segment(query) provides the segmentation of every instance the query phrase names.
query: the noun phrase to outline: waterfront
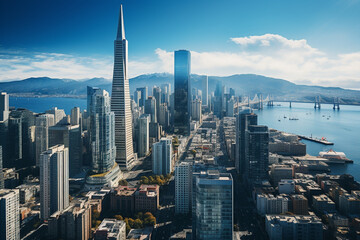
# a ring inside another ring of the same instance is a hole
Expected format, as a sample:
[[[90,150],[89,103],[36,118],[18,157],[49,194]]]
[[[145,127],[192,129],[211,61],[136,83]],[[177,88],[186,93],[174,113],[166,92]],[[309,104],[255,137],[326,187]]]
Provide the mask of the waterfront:
[[[354,176],[356,180],[360,181],[360,106],[345,106],[341,105],[341,111],[333,110],[331,104],[322,104],[321,110],[315,110],[313,104],[309,103],[292,103],[292,108],[289,108],[289,103],[275,103],[275,107],[265,107],[264,110],[254,112],[259,115],[259,124],[263,124],[276,129],[305,136],[324,137],[330,142],[334,142],[334,146],[328,146],[304,140],[302,141],[307,144],[307,150],[309,154],[317,156],[320,151],[325,151],[331,149],[345,153],[349,159],[353,160],[354,164],[336,165],[331,166],[332,174],[350,173]],[[42,112],[55,106],[61,109],[64,109],[67,114],[70,114],[70,110],[75,106],[79,106],[82,110],[86,108],[86,99],[58,98],[30,98],[10,97],[10,106],[26,108],[35,112]],[[300,120],[289,120],[289,118],[297,118]],[[281,106],[276,105],[281,104]]]

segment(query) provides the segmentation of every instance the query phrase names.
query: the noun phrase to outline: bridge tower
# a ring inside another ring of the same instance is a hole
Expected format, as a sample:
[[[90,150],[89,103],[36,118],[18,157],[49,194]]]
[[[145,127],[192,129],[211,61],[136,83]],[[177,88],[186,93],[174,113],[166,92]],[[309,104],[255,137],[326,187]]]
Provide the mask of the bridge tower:
[[[317,109],[321,109],[321,105],[320,100],[321,102],[321,97],[320,96],[316,96],[315,99],[315,103],[314,108]]]
[[[340,98],[338,97],[334,97],[334,101],[333,105],[334,103],[333,108],[335,110],[340,110]]]
[[[289,105],[289,107],[292,108],[292,102],[290,100]]]
[[[259,110],[262,110],[263,108],[263,98],[262,94],[260,94],[259,105]]]
[[[271,96],[269,96],[269,100],[267,104],[267,106],[271,107],[274,106],[273,100]]]

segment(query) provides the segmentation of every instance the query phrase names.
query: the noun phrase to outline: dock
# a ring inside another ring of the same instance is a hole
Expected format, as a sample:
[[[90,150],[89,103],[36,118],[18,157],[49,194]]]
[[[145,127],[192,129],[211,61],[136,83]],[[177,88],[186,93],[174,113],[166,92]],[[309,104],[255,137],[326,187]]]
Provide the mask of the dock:
[[[332,142],[330,142],[326,140],[316,138],[303,136],[302,135],[298,135],[299,138],[302,139],[308,140],[314,142],[319,143],[325,145],[334,145],[334,143]]]

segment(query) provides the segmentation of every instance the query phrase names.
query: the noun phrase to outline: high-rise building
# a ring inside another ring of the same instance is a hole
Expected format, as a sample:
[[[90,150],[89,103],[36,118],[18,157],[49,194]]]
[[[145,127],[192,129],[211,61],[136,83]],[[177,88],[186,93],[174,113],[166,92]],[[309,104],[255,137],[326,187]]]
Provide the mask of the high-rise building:
[[[191,116],[192,120],[199,121],[201,124],[202,120],[202,103],[201,99],[198,99],[198,98],[192,101],[192,109]]]
[[[122,5],[121,4],[117,36],[116,40],[114,42],[114,65],[111,100],[111,110],[115,115],[115,134],[116,156],[116,162],[119,164],[120,168],[128,170],[131,169],[135,162],[135,158],[133,149],[132,120],[130,102],[128,71],[128,43],[125,37]]]
[[[162,88],[154,86],[156,87],[153,88],[153,97],[155,97],[156,101],[156,116],[157,120],[159,119],[160,109],[160,105],[161,105],[163,101],[162,100],[162,94],[161,89]]]
[[[147,155],[149,152],[149,131],[150,115],[146,114],[143,114],[138,120],[138,126],[139,130],[138,137],[138,153],[139,157],[143,157]]]
[[[150,114],[151,116],[151,122],[156,123],[157,121],[157,101],[155,97],[151,96],[149,96],[147,100],[145,102],[145,114]]]
[[[0,190],[4,188],[3,167],[3,156],[2,151],[2,147],[0,144]]]
[[[70,124],[73,125],[80,125],[80,120],[81,116],[80,109],[79,107],[75,107],[71,109],[71,117]]]
[[[145,105],[145,101],[147,100],[148,96],[148,89],[147,87],[144,87],[140,88],[136,88],[136,91],[140,91],[139,107],[144,107]]]
[[[190,83],[191,61],[191,56],[190,51],[184,50],[175,51],[174,78],[175,93],[174,102],[174,133],[185,135],[189,134],[189,126],[191,107],[191,87]]]
[[[69,153],[68,148],[65,148],[64,145],[57,145],[50,148],[41,154],[40,159],[40,213],[41,219],[46,220],[51,216],[54,212],[63,210],[69,206]]]
[[[245,137],[246,129],[247,131],[249,125],[257,125],[257,115],[252,113],[250,108],[243,108],[236,117],[236,147],[235,166],[236,168],[239,173],[243,174],[245,170]]]
[[[192,164],[189,162],[180,162],[175,168],[175,212],[179,214],[186,214],[190,212],[191,210],[191,204],[192,198],[191,200],[192,182]]]
[[[268,180],[269,151],[268,149],[269,143],[269,132],[267,126],[253,125],[249,125],[246,131],[245,142],[245,154],[246,158],[245,171],[246,178],[249,183],[260,183],[265,180]]]
[[[17,189],[9,190],[11,189],[4,189],[0,191],[0,240],[20,240],[20,214],[19,203],[20,205],[19,198],[19,190]]]
[[[115,116],[111,109],[109,92],[97,88],[92,90],[88,89],[88,93],[93,94],[88,96],[90,109],[88,109],[90,116],[90,141],[92,157],[92,173],[86,178],[87,188],[92,189],[102,188],[104,186],[110,186],[108,187],[116,186],[121,175],[119,167],[115,161],[116,153],[117,150],[115,144]]]
[[[208,106],[208,76],[204,76],[204,78],[202,80],[202,103],[204,106]]]
[[[42,114],[38,116],[37,116],[35,120],[35,141],[36,151],[35,153],[36,165],[39,166],[40,158],[40,154],[48,149],[49,144],[48,141],[49,140],[48,133],[48,129],[49,127],[54,125],[55,124],[54,115],[52,114]]]
[[[59,124],[49,127],[49,147],[57,145],[63,145],[69,149],[69,171],[70,177],[74,177],[78,173],[81,171],[82,163],[82,143],[80,125]]]
[[[229,117],[234,117],[234,109],[236,101],[235,100],[233,96],[232,98],[231,98],[227,101],[227,105],[226,116]]]
[[[0,122],[5,121],[8,119],[9,113],[9,95],[7,93],[3,92],[1,92],[0,95]]]
[[[157,143],[153,144],[152,149],[152,170],[154,174],[159,175],[165,175],[171,173],[172,171],[173,166],[172,161],[172,139],[163,138]]]
[[[171,84],[169,83],[164,83],[166,84],[162,84],[161,87],[162,99],[162,103],[166,103],[169,107],[170,106],[170,102],[171,88]]]
[[[224,240],[228,239],[233,240],[233,180],[231,174],[227,173],[220,173],[216,170],[209,170],[204,174],[199,174],[196,178],[194,193],[195,195],[195,207],[194,205],[195,217],[192,232],[197,240],[203,239]]]
[[[141,91],[137,90],[135,90],[133,97],[133,99],[137,106],[140,106],[141,96]]]
[[[170,113],[168,107],[166,103],[162,103],[159,107],[159,114],[158,121],[163,127],[164,128],[168,128],[170,125]]]
[[[56,107],[55,107],[51,109],[46,111],[46,114],[52,114],[54,117],[54,124],[57,124],[58,123],[66,117],[66,115],[63,109],[59,109]]]
[[[214,91],[213,105],[213,109],[214,115],[215,115],[220,118],[222,117],[222,99],[223,101],[222,94],[222,82],[218,81],[216,85],[215,92]]]

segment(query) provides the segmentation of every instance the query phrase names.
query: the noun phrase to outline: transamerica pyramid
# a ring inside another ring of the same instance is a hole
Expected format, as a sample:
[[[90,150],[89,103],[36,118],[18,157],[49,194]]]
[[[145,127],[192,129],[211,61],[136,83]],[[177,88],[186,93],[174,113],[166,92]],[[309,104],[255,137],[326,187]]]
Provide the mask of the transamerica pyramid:
[[[128,75],[128,43],[125,37],[122,4],[120,7],[120,12],[118,28],[116,40],[114,42],[114,64],[112,88],[111,101],[111,110],[115,115],[115,134],[116,156],[116,161],[122,170],[130,170],[135,162],[135,156],[133,150],[132,121],[132,116],[130,104],[129,82]]]

